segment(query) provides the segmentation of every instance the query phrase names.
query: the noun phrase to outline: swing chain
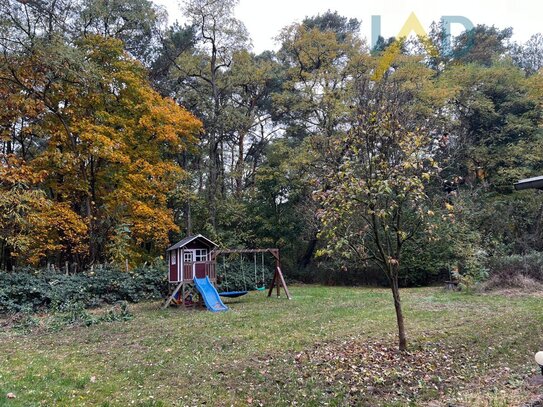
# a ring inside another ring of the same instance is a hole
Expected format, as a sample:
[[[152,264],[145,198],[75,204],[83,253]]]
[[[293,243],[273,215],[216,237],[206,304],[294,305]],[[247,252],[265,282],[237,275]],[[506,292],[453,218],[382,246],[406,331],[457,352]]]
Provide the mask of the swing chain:
[[[259,283],[258,278],[257,253],[253,253],[254,273],[254,289],[261,291],[265,289],[265,266],[264,253],[261,254],[261,269],[262,277]],[[240,252],[240,267],[244,286],[244,290],[247,291],[247,282],[245,274],[243,258],[243,254]],[[223,270],[225,285],[226,290],[230,290],[231,288],[228,282],[226,261],[226,257],[227,256],[223,255]]]
[[[244,254],[240,253],[240,265],[242,273],[242,276],[244,284],[244,290],[247,291],[247,286],[244,269],[243,266],[243,255]]]
[[[254,260],[254,280],[255,288],[258,289],[257,274],[257,264],[256,253],[253,254]]]
[[[228,291],[230,288],[229,284],[228,283],[226,268],[225,255],[223,255],[223,272],[225,280],[225,285],[227,288]]]

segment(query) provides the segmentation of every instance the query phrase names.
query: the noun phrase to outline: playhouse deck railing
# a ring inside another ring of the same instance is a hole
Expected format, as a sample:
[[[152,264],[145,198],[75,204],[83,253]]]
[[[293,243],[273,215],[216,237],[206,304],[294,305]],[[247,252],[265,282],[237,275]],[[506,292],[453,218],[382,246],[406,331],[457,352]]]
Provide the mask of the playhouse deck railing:
[[[217,276],[216,274],[215,263],[211,261],[204,261],[200,262],[185,262],[183,265],[183,282],[192,282],[195,271],[194,264],[196,267],[200,267],[203,265],[205,269],[205,276],[209,277],[212,282],[216,281]]]

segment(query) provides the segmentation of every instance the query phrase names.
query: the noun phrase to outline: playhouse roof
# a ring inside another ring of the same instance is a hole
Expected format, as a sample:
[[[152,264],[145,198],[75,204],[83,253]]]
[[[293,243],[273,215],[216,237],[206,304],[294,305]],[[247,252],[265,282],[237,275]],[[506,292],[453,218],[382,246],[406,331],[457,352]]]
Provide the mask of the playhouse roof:
[[[200,234],[196,235],[190,236],[188,236],[178,242],[172,246],[167,249],[167,251],[169,251],[184,247],[185,246],[191,242],[197,239],[201,239],[205,241],[211,246],[219,247],[218,246],[218,245],[209,239],[204,236]]]

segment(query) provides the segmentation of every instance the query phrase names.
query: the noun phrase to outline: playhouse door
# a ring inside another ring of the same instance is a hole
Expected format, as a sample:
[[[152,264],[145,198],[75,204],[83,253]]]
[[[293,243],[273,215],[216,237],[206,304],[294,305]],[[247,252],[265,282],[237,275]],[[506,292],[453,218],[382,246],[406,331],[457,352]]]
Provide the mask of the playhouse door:
[[[188,279],[192,279],[194,275],[194,255],[193,251],[189,250],[184,250],[184,258],[183,256],[184,262],[184,271],[183,269],[184,274],[183,278],[186,280]]]
[[[196,278],[205,278],[206,274],[206,265],[205,263],[201,263],[197,262],[194,264],[195,270],[195,274]]]

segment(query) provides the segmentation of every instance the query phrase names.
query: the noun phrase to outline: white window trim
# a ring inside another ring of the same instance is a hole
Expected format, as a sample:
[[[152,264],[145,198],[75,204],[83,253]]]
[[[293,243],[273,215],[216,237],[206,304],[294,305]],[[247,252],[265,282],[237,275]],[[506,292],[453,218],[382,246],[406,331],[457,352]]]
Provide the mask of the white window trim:
[[[183,255],[183,261],[186,262],[194,262],[195,255],[193,251],[191,250],[184,250]],[[190,254],[190,258],[188,260],[186,256],[188,254],[189,254]]]
[[[206,249],[195,249],[194,254],[195,261],[200,262],[204,262],[208,260],[208,250]]]

